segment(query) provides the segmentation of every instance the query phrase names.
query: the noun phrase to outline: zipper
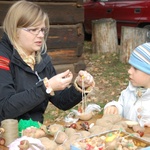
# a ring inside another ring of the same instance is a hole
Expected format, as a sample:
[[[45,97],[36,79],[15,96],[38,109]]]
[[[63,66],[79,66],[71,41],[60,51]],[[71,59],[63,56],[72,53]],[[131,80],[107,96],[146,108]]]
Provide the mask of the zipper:
[[[36,70],[35,72],[36,77],[37,75],[38,81],[36,84],[37,84],[42,81],[44,80],[42,79],[41,78]]]

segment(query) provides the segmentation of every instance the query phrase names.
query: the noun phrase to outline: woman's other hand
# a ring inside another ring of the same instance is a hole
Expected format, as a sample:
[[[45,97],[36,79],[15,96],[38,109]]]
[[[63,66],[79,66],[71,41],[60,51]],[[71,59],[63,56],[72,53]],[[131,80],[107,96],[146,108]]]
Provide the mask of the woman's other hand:
[[[86,71],[81,70],[81,72],[80,70],[76,79],[76,83],[79,84],[77,85],[83,88],[82,85],[83,87],[82,83],[83,85],[83,80],[84,82],[84,88],[91,87],[89,86],[94,86],[95,84],[94,79],[92,75]]]
[[[48,85],[54,90],[52,91],[57,91],[62,90],[69,86],[73,78],[73,75],[71,71],[69,70],[66,71],[61,73],[60,73],[54,76],[48,80]]]

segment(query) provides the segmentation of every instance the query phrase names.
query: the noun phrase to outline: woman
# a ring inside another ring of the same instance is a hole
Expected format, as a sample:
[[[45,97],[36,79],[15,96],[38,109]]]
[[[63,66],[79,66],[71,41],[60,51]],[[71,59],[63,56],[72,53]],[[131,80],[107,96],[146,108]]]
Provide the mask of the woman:
[[[89,87],[91,89],[94,84],[93,78],[90,74],[85,71],[81,71],[79,72],[74,85],[69,86],[73,78],[73,74],[68,70],[64,72],[57,75],[50,58],[46,52],[46,39],[48,34],[49,28],[49,21],[48,16],[39,6],[34,3],[27,1],[16,1],[10,8],[4,20],[3,26],[4,34],[1,41],[0,46],[0,91],[3,91],[0,95],[0,121],[9,118],[19,119],[23,119],[27,120],[31,118],[35,121],[43,122],[43,114],[47,106],[49,101],[53,104],[60,109],[65,110],[69,109],[79,103],[82,99],[82,86],[83,84],[88,92]],[[84,75],[84,85],[82,79]]]

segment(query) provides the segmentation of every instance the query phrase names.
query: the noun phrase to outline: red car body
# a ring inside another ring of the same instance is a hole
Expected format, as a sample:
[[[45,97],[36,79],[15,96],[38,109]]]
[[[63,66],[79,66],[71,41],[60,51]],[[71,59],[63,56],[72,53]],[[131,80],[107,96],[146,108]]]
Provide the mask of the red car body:
[[[142,27],[149,28],[150,30],[150,0],[89,0],[86,2],[84,2],[84,25],[85,33],[91,34],[92,32],[92,20],[97,20],[103,18],[112,18],[116,20],[117,25],[117,29],[118,37],[120,37],[121,33],[121,28],[122,26],[139,27],[144,28]]]

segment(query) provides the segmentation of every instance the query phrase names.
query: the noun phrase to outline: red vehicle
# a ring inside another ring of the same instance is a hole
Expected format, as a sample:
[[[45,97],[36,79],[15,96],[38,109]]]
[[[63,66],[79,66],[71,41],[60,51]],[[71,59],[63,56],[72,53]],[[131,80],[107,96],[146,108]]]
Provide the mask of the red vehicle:
[[[112,18],[116,20],[117,25],[117,29],[118,37],[120,37],[121,33],[121,26],[125,26],[136,27],[146,28],[150,29],[150,0],[89,0],[85,2],[84,3],[84,25],[85,33],[90,34],[92,33],[92,20],[97,20],[103,18]]]

